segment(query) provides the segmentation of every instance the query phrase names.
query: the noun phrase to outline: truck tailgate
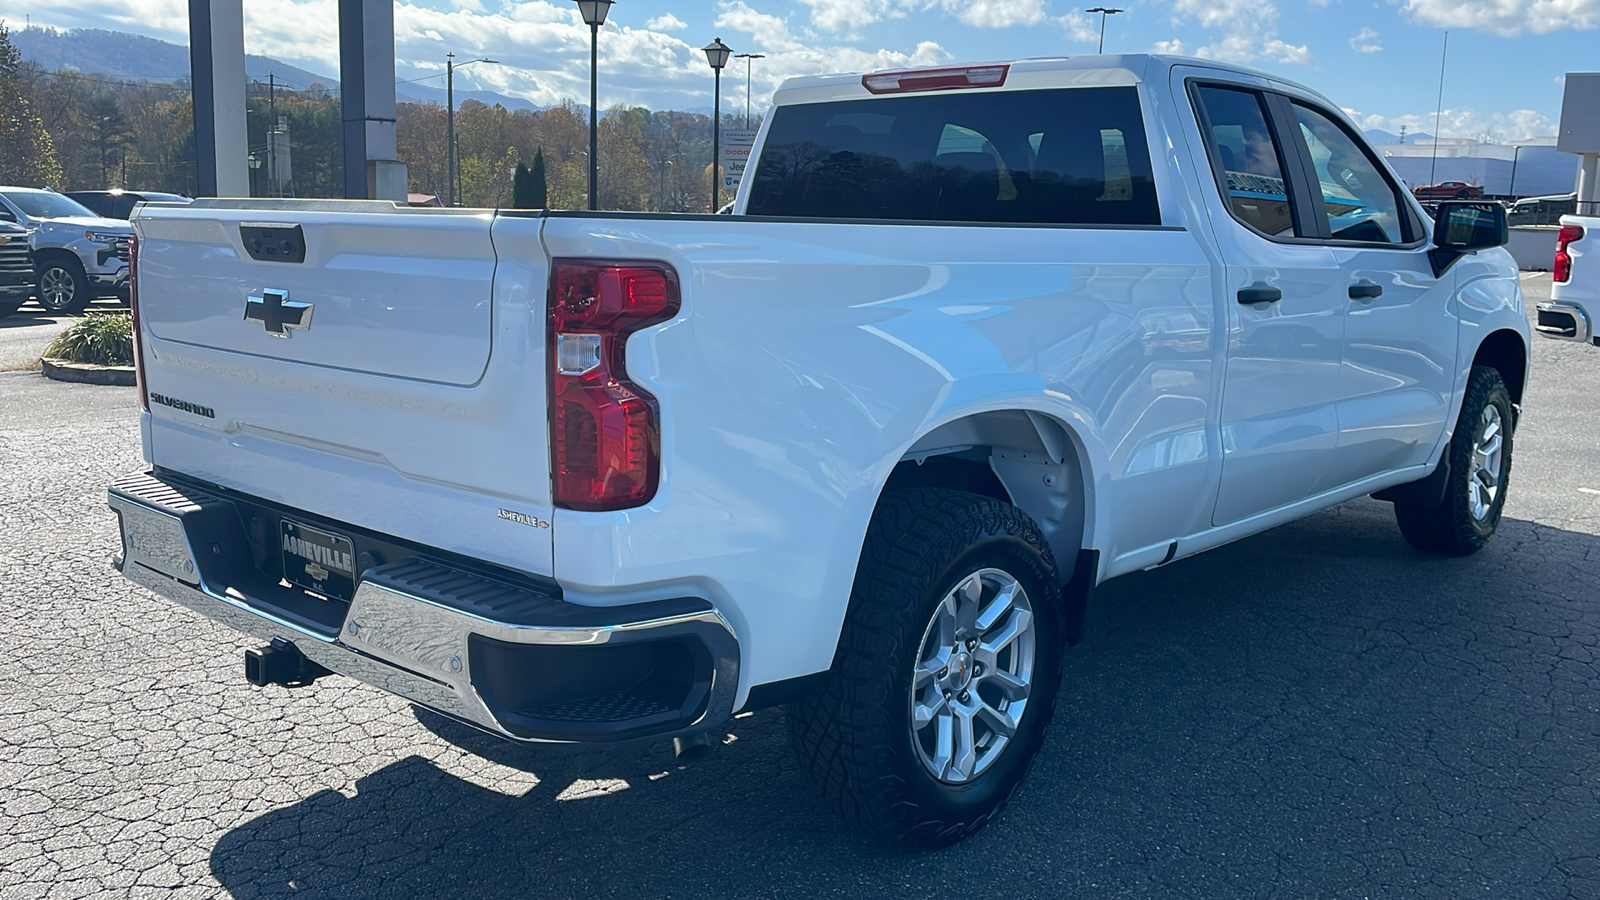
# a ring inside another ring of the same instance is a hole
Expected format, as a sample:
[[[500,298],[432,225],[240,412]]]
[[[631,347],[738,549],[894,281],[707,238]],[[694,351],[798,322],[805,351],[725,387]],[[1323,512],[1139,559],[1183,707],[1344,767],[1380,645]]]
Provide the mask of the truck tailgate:
[[[155,465],[335,521],[544,575],[551,573],[551,518],[544,334],[545,257],[538,241],[539,218],[495,220],[487,213],[388,211],[334,201],[268,205],[243,201],[203,201],[186,208],[150,208],[137,219],[139,317],[150,406],[147,453]],[[290,242],[271,255],[250,244],[266,234],[268,243]]]

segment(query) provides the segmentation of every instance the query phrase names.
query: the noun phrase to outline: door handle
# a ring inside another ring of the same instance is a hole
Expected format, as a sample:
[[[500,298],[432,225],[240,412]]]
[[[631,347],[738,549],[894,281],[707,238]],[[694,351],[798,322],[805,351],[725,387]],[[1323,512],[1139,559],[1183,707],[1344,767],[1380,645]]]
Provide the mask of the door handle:
[[[1283,295],[1279,288],[1269,286],[1261,282],[1257,282],[1237,291],[1237,299],[1240,304],[1249,305],[1259,303],[1268,303],[1280,301]]]
[[[1348,289],[1348,294],[1351,299],[1366,301],[1374,299],[1382,295],[1383,287],[1379,284],[1363,279],[1350,285]]]

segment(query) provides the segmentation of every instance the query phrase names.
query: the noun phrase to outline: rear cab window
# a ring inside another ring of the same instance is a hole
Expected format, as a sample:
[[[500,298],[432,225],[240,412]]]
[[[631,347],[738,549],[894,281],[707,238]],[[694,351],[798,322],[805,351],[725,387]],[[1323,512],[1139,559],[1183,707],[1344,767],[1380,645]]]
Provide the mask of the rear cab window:
[[[969,93],[947,92],[784,106],[776,109],[752,180],[746,214],[760,216],[1079,225],[1158,226],[1161,220],[1137,90],[1131,86]]]

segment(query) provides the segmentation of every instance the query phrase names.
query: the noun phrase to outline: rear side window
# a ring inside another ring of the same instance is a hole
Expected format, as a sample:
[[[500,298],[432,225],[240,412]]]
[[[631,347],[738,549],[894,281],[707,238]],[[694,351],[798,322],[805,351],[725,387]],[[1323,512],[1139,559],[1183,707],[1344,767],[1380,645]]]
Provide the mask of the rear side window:
[[[1276,237],[1295,236],[1292,202],[1284,175],[1284,156],[1267,123],[1267,112],[1262,95],[1253,91],[1206,86],[1196,90],[1202,109],[1201,123],[1206,133],[1208,153],[1223,182],[1221,186],[1235,218],[1264,235]]]
[[[977,93],[952,92],[780,107],[776,112],[752,180],[747,214],[768,216],[1101,225],[1160,225],[1160,216],[1136,88],[1108,87]]]

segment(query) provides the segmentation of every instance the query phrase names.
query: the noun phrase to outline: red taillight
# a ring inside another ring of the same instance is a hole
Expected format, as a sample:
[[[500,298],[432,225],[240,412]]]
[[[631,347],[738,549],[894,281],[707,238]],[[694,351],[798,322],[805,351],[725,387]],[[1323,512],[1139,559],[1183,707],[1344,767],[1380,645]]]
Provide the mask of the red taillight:
[[[1571,277],[1572,259],[1568,251],[1569,244],[1584,238],[1584,229],[1579,225],[1563,225],[1558,233],[1557,246],[1553,268],[1553,281],[1559,283],[1569,282]]]
[[[681,302],[675,270],[663,263],[555,259],[551,276],[549,350],[551,373],[551,460],[555,505],[565,508],[590,511],[628,508],[649,502],[657,489],[660,464],[660,420],[656,399],[627,380],[625,348],[629,334],[676,315]]]
[[[140,313],[138,283],[139,238],[136,233],[129,240],[128,274],[129,290],[129,301],[134,362],[141,409],[149,411],[148,392],[145,379],[145,370],[140,332]]]
[[[944,90],[1000,86],[1004,84],[1009,70],[1009,65],[984,65],[935,69],[916,69],[889,71],[869,74],[862,77],[862,84],[870,92],[876,94]]]

